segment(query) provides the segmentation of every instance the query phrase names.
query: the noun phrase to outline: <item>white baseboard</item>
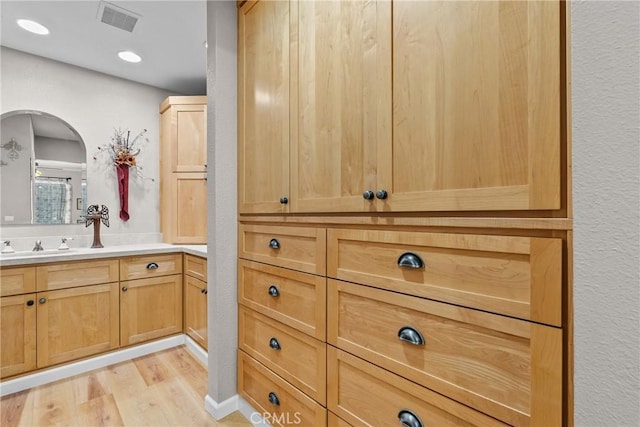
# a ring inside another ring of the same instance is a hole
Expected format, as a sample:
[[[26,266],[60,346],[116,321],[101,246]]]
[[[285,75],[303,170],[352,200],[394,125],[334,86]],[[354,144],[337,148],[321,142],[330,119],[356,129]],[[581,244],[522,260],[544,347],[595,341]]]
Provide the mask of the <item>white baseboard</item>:
[[[38,372],[13,379],[0,382],[0,396],[3,396],[80,374],[142,356],[178,346],[186,343],[185,335],[179,335],[167,338],[133,347],[123,349],[65,365]]]
[[[265,421],[260,412],[256,410],[247,402],[243,398],[236,394],[222,402],[218,403],[208,395],[205,398],[205,410],[214,417],[218,421],[232,413],[238,411],[255,427],[271,427],[271,425]]]
[[[238,411],[255,427],[272,427],[270,423],[269,423],[263,418],[261,413],[255,409],[244,399],[241,396],[237,395],[238,403]]]
[[[185,335],[185,343],[188,350],[206,367],[208,367],[208,353],[198,344],[190,337],[187,335]]]

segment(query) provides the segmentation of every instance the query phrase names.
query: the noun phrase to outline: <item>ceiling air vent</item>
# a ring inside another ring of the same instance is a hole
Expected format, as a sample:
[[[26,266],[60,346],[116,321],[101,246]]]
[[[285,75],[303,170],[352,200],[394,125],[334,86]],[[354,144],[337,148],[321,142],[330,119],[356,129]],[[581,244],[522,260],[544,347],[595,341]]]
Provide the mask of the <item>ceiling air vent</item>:
[[[107,2],[101,1],[98,12],[98,18],[101,22],[132,33],[136,24],[141,17],[142,16]]]

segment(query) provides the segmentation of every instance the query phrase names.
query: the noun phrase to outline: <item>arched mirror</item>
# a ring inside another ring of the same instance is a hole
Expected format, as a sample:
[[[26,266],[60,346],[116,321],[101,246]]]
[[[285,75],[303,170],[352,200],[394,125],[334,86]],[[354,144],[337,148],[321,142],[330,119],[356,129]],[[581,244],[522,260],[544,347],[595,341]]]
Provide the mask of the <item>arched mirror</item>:
[[[0,116],[0,182],[1,190],[0,221],[1,225],[50,224],[72,224],[83,223],[87,204],[86,167],[87,156],[85,144],[76,130],[65,121],[53,115],[38,111],[21,110],[8,112]]]

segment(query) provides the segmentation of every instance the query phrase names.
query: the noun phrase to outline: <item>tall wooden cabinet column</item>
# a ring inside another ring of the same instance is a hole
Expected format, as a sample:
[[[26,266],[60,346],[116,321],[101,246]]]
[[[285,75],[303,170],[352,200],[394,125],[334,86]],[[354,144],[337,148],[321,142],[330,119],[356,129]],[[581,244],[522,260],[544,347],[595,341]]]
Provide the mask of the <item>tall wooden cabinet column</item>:
[[[568,89],[568,3],[561,1],[498,2],[406,1],[261,1],[245,1],[239,8],[238,124],[239,186],[238,280],[239,324],[238,391],[275,425],[285,425],[300,410],[307,425],[354,426],[404,425],[547,426],[572,425],[572,219]],[[326,370],[326,384],[317,383]]]
[[[164,243],[206,244],[206,176],[207,164],[206,111],[207,103],[206,96],[173,96],[167,98],[160,106],[161,121],[160,192],[161,229]]]

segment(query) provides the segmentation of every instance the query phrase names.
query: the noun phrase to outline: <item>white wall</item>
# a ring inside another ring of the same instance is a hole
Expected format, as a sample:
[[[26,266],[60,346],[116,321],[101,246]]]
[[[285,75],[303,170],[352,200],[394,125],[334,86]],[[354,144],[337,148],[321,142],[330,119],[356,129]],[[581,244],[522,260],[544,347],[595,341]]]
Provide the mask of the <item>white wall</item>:
[[[576,427],[625,426],[640,426],[640,197],[640,83],[640,2],[573,1],[572,6],[572,68],[574,228],[575,419]]]
[[[170,93],[160,89],[1,47],[0,51],[1,73],[0,113],[23,109],[43,111],[58,116],[75,128],[86,143],[88,178],[88,204],[106,204],[110,210],[110,228],[101,227],[104,245],[127,243],[159,241],[159,105]],[[109,142],[114,130],[118,127],[131,130],[133,135],[147,128],[149,142],[138,159],[143,169],[145,179],[136,176],[136,170],[131,169],[129,200],[130,220],[125,223],[118,218],[119,206],[115,169],[105,157],[95,161],[91,158],[100,146]],[[60,237],[71,235],[81,238],[72,242],[72,246],[90,245],[92,230],[81,225],[62,226],[3,226],[0,230],[0,239],[12,239],[12,246],[17,250],[31,250],[33,237],[41,239],[45,248],[57,247]]]

